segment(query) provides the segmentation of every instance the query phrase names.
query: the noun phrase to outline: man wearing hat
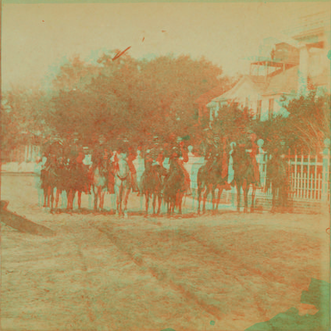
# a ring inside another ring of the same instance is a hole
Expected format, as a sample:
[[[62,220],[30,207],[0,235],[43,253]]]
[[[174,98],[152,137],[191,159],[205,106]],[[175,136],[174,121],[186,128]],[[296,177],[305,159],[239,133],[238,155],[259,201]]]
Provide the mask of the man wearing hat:
[[[164,159],[164,157],[162,149],[159,143],[159,138],[158,136],[154,136],[153,141],[153,145],[149,152],[149,156],[153,161],[154,164],[158,164],[162,166]]]

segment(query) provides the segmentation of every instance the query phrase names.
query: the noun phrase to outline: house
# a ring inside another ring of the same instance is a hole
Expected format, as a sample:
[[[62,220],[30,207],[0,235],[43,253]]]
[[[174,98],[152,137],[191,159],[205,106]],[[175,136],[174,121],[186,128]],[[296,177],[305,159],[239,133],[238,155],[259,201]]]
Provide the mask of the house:
[[[210,121],[217,117],[220,109],[225,104],[234,102],[243,108],[247,108],[256,119],[265,120],[271,118],[276,114],[281,114],[285,116],[288,113],[284,107],[284,102],[283,97],[291,98],[296,95],[298,89],[299,75],[299,51],[286,43],[276,44],[272,56],[268,59],[264,58],[259,61],[252,62],[249,75],[244,75],[233,88],[217,97],[207,104],[210,111]]]
[[[198,114],[199,124],[202,124],[202,120],[207,118],[208,120],[210,110],[207,106],[209,102],[215,98],[216,97],[224,93],[228,90],[229,90],[229,86],[225,84],[226,85],[222,84],[222,85],[217,86],[211,90],[203,94],[196,100],[195,99],[195,103],[198,107]]]
[[[323,13],[319,13],[302,18],[300,26],[292,31],[291,36],[294,42],[280,42],[275,44],[269,56],[260,58],[250,64],[250,70],[248,75],[244,75],[230,90],[221,94],[209,102],[206,106],[209,110],[210,120],[211,123],[218,115],[221,108],[224,104],[236,103],[243,109],[248,109],[255,119],[263,121],[273,118],[276,115],[289,116],[284,106],[293,98],[305,93],[309,90],[316,89],[318,92],[325,89],[329,91],[330,85],[330,65],[327,53],[330,48],[329,42],[330,30],[327,25],[328,21]]]

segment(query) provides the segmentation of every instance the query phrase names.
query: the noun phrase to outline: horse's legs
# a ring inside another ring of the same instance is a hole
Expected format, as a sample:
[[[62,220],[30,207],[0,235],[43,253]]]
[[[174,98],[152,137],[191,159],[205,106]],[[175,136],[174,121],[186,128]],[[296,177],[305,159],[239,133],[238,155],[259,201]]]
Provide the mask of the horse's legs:
[[[98,200],[98,188],[94,185],[93,184],[93,188],[94,202],[94,210],[97,210]]]
[[[149,203],[149,191],[146,191],[145,194],[145,212],[146,216],[148,215]]]
[[[211,186],[211,190],[210,188],[212,195],[212,210],[214,211],[216,207],[215,204],[216,206],[215,195],[215,187]]]
[[[88,208],[91,209],[92,209],[92,195],[94,195],[94,193],[92,187],[92,185],[89,189],[88,198]]]
[[[210,189],[209,185],[208,184],[205,188],[205,190],[203,198],[203,213],[205,213],[205,207],[206,201],[208,197]]]
[[[70,190],[69,193],[69,209],[73,209],[73,190]]]
[[[155,215],[156,200],[156,192],[153,192],[153,202],[152,200],[153,208],[153,215]]]
[[[120,189],[115,183],[115,187],[116,203],[116,215],[120,216],[118,215],[120,215],[119,205],[119,201]]]
[[[73,210],[74,205],[74,201],[76,193],[76,192],[73,188],[72,192],[71,201],[71,209]]]
[[[56,208],[58,208],[59,198],[60,194],[60,190],[58,189],[56,189],[55,205]]]
[[[245,179],[243,187],[244,199],[244,213],[247,213],[248,205],[248,194],[249,186],[246,180]]]
[[[237,211],[240,212],[240,203],[241,187],[241,183],[236,181],[237,195]]]
[[[51,210],[53,209],[54,199],[54,188],[51,188],[50,196],[51,200],[50,204]]]
[[[78,208],[81,209],[81,198],[82,192],[80,191],[78,191]]]
[[[179,212],[180,209],[180,205],[179,207],[180,203],[179,204],[180,196],[180,192],[178,192],[180,191],[176,192],[175,197],[175,202],[174,209],[177,208]]]
[[[251,208],[251,212],[254,212],[255,210],[255,198],[256,188],[255,184],[252,184],[252,201]]]
[[[99,208],[101,211],[102,207],[102,187],[100,186],[97,187],[98,192],[97,193],[99,200]]]
[[[67,199],[66,205],[66,209],[69,209],[69,191],[70,190],[66,189],[66,201]]]
[[[47,191],[47,198],[48,196],[47,203],[47,207],[50,207],[50,200],[51,192],[51,188],[52,187],[48,186]]]
[[[160,191],[157,196],[158,198],[158,207],[157,214],[159,215],[160,213],[162,201],[162,196]]]
[[[216,211],[218,211],[220,199],[222,194],[223,189],[224,188],[219,186],[218,189],[218,193],[216,203]]]
[[[68,190],[66,191],[67,195],[67,209],[69,209],[70,205],[69,197],[70,193],[70,190]]]
[[[46,207],[47,199],[47,188],[44,188],[43,190],[44,200],[43,207]]]
[[[281,202],[282,211],[284,211],[284,210],[287,206],[287,201],[288,203],[287,198],[288,200],[287,193],[287,188],[285,184],[286,183],[282,183],[280,188],[280,192]]]
[[[140,208],[142,211],[143,207],[143,194],[140,190],[139,192],[140,204]]]
[[[121,186],[119,188],[119,193],[118,198],[119,198],[118,202],[119,214],[121,217],[122,213],[122,209],[123,193],[123,186],[121,183]]]
[[[104,208],[104,202],[105,192],[103,192],[101,193],[102,203],[101,208]]]
[[[180,192],[178,194],[178,202],[179,214],[182,214],[182,204],[183,196],[184,194]]]

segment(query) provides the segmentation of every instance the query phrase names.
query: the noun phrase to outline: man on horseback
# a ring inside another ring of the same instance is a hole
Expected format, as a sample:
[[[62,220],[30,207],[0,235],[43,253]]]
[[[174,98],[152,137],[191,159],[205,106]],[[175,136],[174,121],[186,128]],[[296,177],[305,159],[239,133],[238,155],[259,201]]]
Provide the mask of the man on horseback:
[[[234,178],[231,185],[236,185],[237,191],[237,210],[240,211],[240,201],[241,189],[243,190],[244,196],[244,212],[247,212],[248,208],[248,194],[249,188],[252,184],[252,200],[251,211],[254,211],[255,205],[255,193],[256,187],[255,185],[256,181],[254,165],[251,155],[246,152],[251,152],[251,150],[247,150],[247,145],[244,139],[238,142],[238,146],[235,147],[232,153],[233,162]]]
[[[189,159],[188,157],[188,153],[185,149],[184,147],[185,145],[181,138],[179,136],[177,140],[178,145],[177,146],[179,147],[175,148],[175,150],[174,159],[180,167],[184,175],[185,179],[185,192],[190,191],[190,178],[189,174],[185,168],[183,163],[187,163]]]
[[[148,153],[150,158],[152,158],[153,162],[153,166],[154,165],[158,164],[162,166],[164,160],[164,156],[159,141],[159,137],[154,135],[152,147],[150,149]]]
[[[213,140],[208,137],[207,138],[207,146],[208,146],[206,150],[205,159],[207,160],[206,167],[206,171],[209,172],[214,164],[216,163],[218,157],[219,157],[221,150],[220,152],[219,141],[219,137],[217,136],[215,136]]]
[[[250,136],[249,150],[248,150],[250,157],[251,157],[254,170],[254,184],[256,188],[260,188],[260,173],[258,164],[255,156],[259,154],[259,148],[256,142],[257,137],[256,134],[252,133]]]

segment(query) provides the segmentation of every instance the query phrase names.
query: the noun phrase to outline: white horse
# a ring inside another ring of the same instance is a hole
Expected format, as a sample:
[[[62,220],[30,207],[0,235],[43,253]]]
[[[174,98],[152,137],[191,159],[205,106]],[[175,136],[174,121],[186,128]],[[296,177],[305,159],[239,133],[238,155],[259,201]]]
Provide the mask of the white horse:
[[[116,215],[120,216],[123,214],[127,218],[127,206],[128,198],[131,188],[131,176],[129,167],[124,153],[121,153],[118,161],[115,165],[114,169],[115,179],[115,186],[116,202],[117,208]],[[122,202],[124,202],[124,210],[122,210]]]
[[[94,196],[94,210],[97,210],[98,200],[99,197],[99,209],[102,210],[104,205],[104,200],[105,192],[107,188],[107,175],[108,171],[107,166],[107,161],[105,160],[101,160],[103,161],[100,161],[92,167],[91,172],[92,170],[92,185]]]

